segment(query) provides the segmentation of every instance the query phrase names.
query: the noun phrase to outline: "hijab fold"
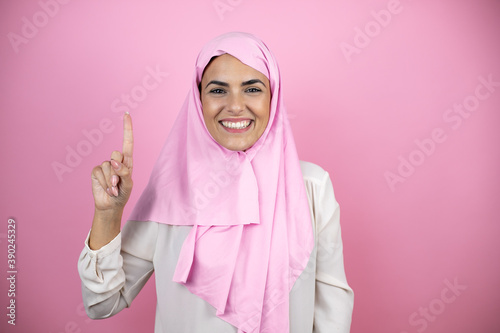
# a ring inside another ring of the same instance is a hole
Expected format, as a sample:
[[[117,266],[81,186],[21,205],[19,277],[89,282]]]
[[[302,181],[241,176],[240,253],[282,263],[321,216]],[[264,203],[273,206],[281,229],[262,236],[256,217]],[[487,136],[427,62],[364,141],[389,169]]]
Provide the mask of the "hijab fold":
[[[182,247],[172,281],[185,285],[189,291],[211,304],[216,310],[216,315],[246,333],[268,332],[279,333],[289,331],[289,293],[294,283],[306,266],[314,243],[310,214],[297,152],[281,95],[281,85],[278,64],[266,45],[255,36],[245,33],[234,32],[219,36],[206,44],[198,56],[191,88],[155,165],[148,183],[128,220],[154,221],[171,225],[188,225],[193,226]],[[244,152],[228,150],[214,140],[205,126],[198,87],[205,68],[212,58],[226,53],[235,57],[245,64],[261,72],[269,79],[272,93],[269,122],[264,133],[254,145]]]

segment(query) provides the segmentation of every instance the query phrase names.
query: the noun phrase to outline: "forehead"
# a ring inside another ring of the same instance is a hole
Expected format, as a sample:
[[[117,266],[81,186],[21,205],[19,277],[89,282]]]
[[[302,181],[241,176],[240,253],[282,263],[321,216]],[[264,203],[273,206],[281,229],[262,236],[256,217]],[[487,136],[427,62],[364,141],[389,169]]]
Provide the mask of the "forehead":
[[[203,72],[202,81],[216,77],[220,79],[231,80],[249,79],[256,78],[263,80],[265,82],[269,82],[266,76],[257,70],[243,63],[238,59],[231,55],[227,54],[223,54],[223,55],[213,58],[207,66]]]

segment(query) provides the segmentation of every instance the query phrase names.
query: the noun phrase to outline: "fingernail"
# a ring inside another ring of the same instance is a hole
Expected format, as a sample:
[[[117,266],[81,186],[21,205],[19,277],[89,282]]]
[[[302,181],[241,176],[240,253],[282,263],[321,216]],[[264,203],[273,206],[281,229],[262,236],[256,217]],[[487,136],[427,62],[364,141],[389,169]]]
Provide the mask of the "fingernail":
[[[118,176],[116,175],[112,175],[111,182],[112,182],[112,186],[116,187],[116,186],[118,182]]]
[[[108,195],[112,196],[112,194],[109,187],[106,189],[106,191],[108,194]]]
[[[128,110],[127,112],[126,110],[125,114],[129,114]]]
[[[116,196],[118,196],[119,195],[118,190],[116,186],[113,186],[112,189],[113,194]]]
[[[121,164],[114,160],[111,160],[112,167],[116,170],[119,170],[121,168]]]

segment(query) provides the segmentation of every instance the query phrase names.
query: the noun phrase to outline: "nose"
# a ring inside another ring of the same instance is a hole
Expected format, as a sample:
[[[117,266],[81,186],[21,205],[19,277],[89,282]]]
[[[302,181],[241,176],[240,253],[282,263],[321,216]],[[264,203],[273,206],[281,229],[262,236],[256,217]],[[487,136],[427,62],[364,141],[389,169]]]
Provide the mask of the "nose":
[[[243,112],[245,108],[245,104],[243,96],[239,94],[231,94],[228,101],[228,111],[233,114],[237,115]]]

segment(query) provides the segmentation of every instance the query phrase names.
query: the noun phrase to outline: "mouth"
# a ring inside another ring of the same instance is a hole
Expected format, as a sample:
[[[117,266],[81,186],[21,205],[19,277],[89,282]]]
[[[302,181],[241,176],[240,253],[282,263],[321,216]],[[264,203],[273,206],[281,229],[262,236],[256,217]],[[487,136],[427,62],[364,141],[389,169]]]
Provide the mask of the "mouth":
[[[247,131],[251,128],[251,124],[253,123],[253,120],[249,119],[226,119],[219,121],[220,124],[223,129],[230,133],[243,133]]]

